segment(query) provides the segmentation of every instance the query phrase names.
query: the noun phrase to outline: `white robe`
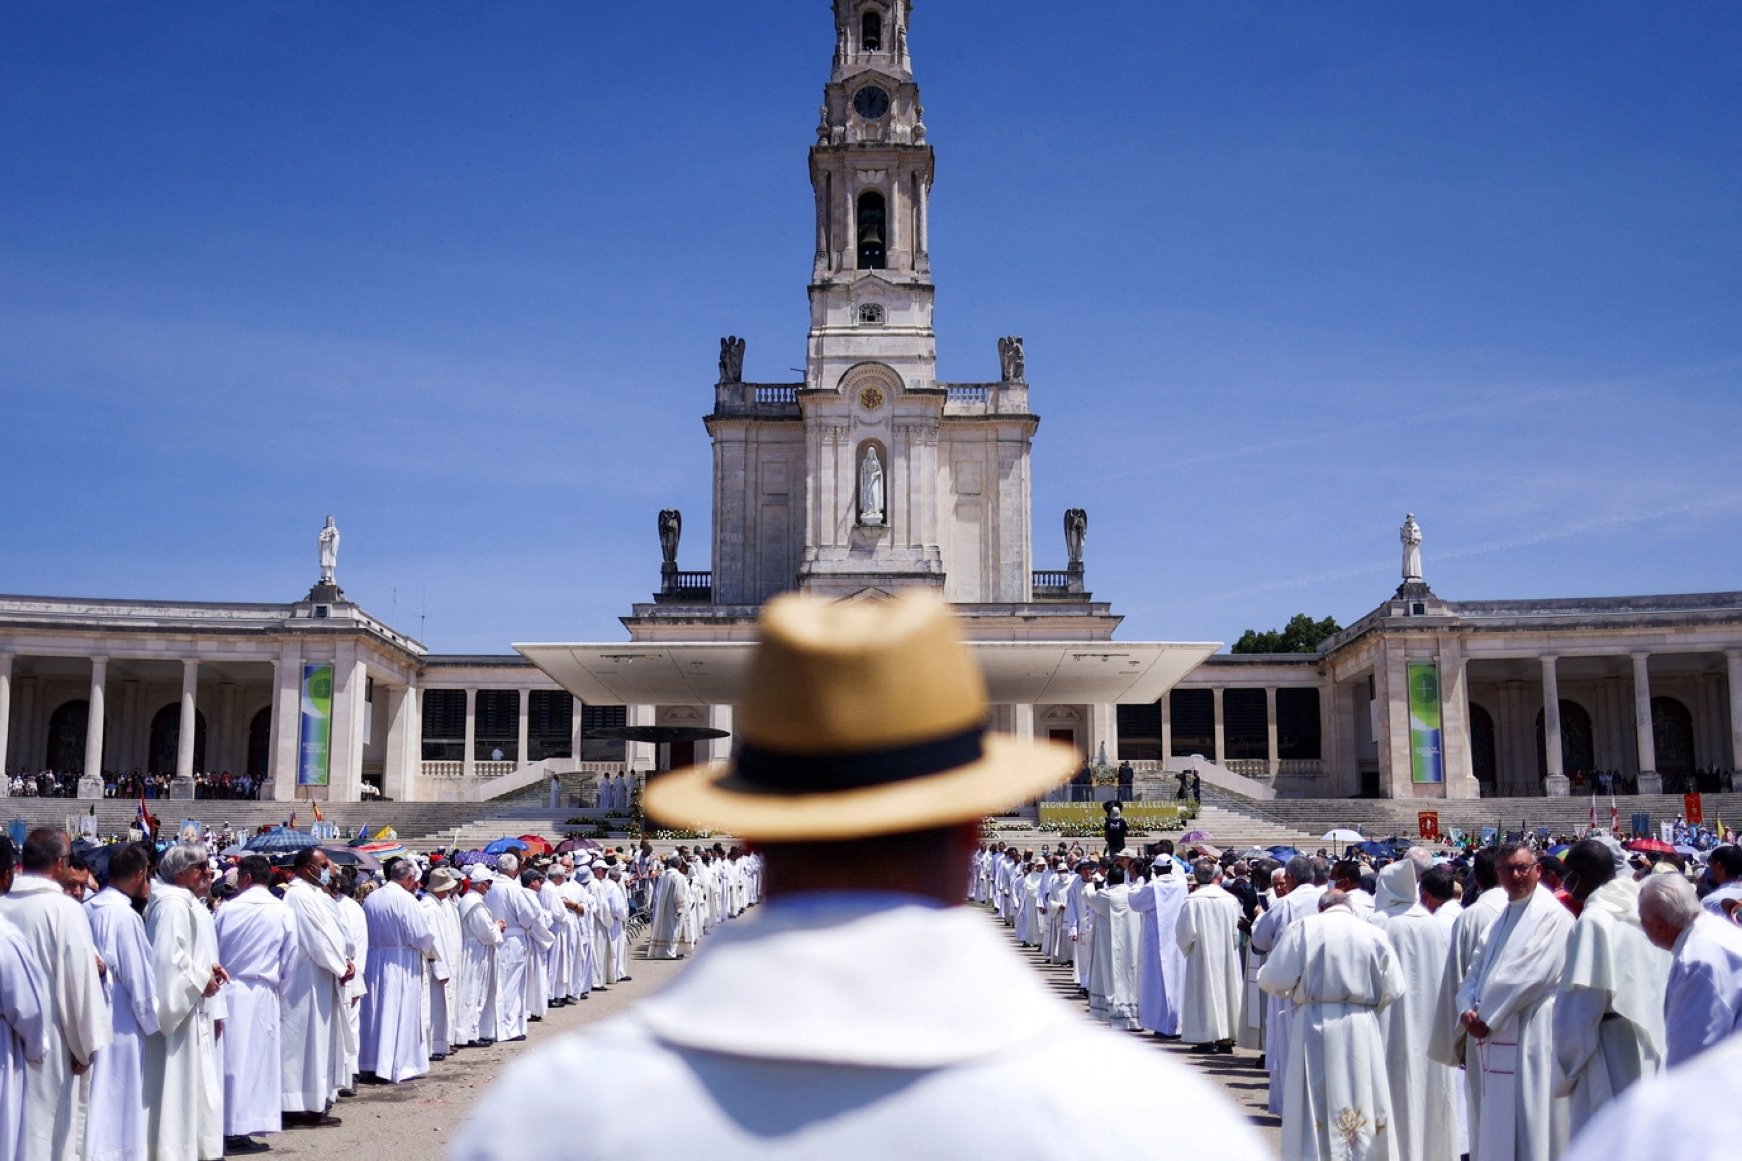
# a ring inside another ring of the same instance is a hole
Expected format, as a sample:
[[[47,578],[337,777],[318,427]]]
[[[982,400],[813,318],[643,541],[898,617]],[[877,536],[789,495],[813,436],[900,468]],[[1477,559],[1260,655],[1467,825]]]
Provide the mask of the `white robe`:
[[[1096,890],[1094,883],[1085,880],[1079,875],[1072,875],[1072,881],[1066,893],[1065,928],[1069,939],[1074,978],[1079,988],[1086,990],[1089,982],[1093,951],[1093,928],[1094,916],[1086,901]]]
[[[287,976],[281,1009],[281,1101],[284,1111],[302,1113],[323,1112],[335,1097],[347,1049],[350,1025],[346,1017],[345,986],[339,981],[347,969],[347,943],[334,898],[299,877],[288,884],[283,898],[293,917],[298,948]]]
[[[43,1065],[26,1071],[23,1156],[30,1161],[83,1161],[90,1074],[75,1076],[70,1069],[74,1059],[85,1065],[112,1040],[112,1026],[87,920],[79,904],[66,895],[59,884],[40,876],[20,873],[9,893],[0,897],[0,918],[11,922],[33,954],[46,986],[43,996],[45,1011]]]
[[[1664,1055],[1664,998],[1671,956],[1650,943],[1640,924],[1637,904],[1641,885],[1630,878],[1617,878],[1591,893],[1573,927],[1553,1014],[1553,1042],[1558,1068],[1557,1094],[1569,1097],[1570,1132],[1577,1133],[1602,1107],[1635,1082],[1661,1069]]]
[[[435,937],[426,911],[411,892],[391,881],[368,896],[363,908],[368,928],[367,994],[363,1000],[360,1024],[359,1071],[395,1083],[426,1074],[429,1070],[429,1044],[425,1037],[423,990],[426,960],[436,955]]]
[[[572,915],[563,904],[562,887],[548,877],[539,890],[539,902],[547,911],[552,941],[544,953],[546,994],[549,1001],[563,1000],[568,994],[567,983],[571,970],[571,945],[568,932],[572,924]]]
[[[462,941],[460,987],[456,1011],[455,1043],[465,1046],[479,1041],[495,1041],[500,1023],[498,1004],[499,980],[498,951],[504,937],[483,895],[470,891],[460,899],[460,922]]]
[[[338,1088],[350,1088],[359,1069],[361,1002],[367,991],[367,968],[370,950],[366,919],[362,906],[349,893],[333,896],[348,956],[355,966],[355,974],[344,987],[346,1004],[343,1012],[348,1031],[344,1053],[336,1079]]]
[[[656,884],[652,904],[652,925],[648,955],[649,959],[675,959],[678,955],[677,943],[684,912],[689,904],[689,885],[683,874],[675,868],[668,867],[662,874]]]
[[[221,1042],[224,1136],[278,1132],[282,1127],[282,998],[299,956],[296,919],[290,908],[262,886],[254,886],[221,904],[213,918],[219,958],[232,979],[224,991],[227,1010]]]
[[[1018,877],[1014,883],[1016,898],[1016,937],[1020,943],[1039,946],[1041,934],[1038,904],[1039,900],[1041,876],[1039,872],[1030,872]]]
[[[33,952],[10,922],[0,918],[0,1161],[31,1161],[23,1146],[27,1072],[41,1070],[49,1038],[47,1025],[52,1015],[50,991]]]
[[[608,877],[602,882],[604,896],[607,943],[610,958],[607,973],[607,983],[614,983],[628,975],[625,924],[628,918],[627,898],[620,882]]]
[[[109,969],[105,980],[113,1026],[113,1042],[96,1056],[90,1072],[90,1111],[86,1150],[89,1161],[146,1161],[149,1148],[143,1069],[144,1037],[157,1032],[156,989],[151,949],[141,917],[133,910],[131,898],[110,887],[99,892],[85,907],[95,948]]]
[[[1096,917],[1095,949],[1090,988],[1090,1014],[1117,1029],[1130,1030],[1138,1028],[1138,969],[1141,945],[1141,919],[1129,906],[1129,887],[1121,883],[1096,893],[1087,900]]]
[[[1192,1044],[1231,1041],[1236,1037],[1241,1011],[1243,980],[1238,954],[1238,924],[1242,916],[1239,900],[1218,886],[1208,883],[1191,892],[1182,906],[1173,934],[1187,964],[1181,1027],[1181,1038]]]
[[[595,904],[594,896],[588,884],[572,877],[562,885],[561,893],[563,901],[580,909],[568,911],[570,921],[565,933],[570,945],[568,960],[570,972],[566,985],[566,997],[576,999],[587,997],[591,991],[594,971],[592,930],[594,925],[593,908]]]
[[[1184,878],[1177,873],[1155,874],[1148,883],[1131,891],[1129,898],[1130,906],[1141,917],[1138,1021],[1142,1027],[1165,1036],[1178,1036],[1186,967],[1185,959],[1173,934],[1187,894]]]
[[[1290,925],[1267,957],[1259,981],[1265,992],[1289,995],[1294,1011],[1282,1129],[1282,1155],[1290,1161],[1395,1161],[1399,1156],[1379,1013],[1403,993],[1405,979],[1385,935],[1346,907],[1335,907]]]
[[[451,895],[445,900],[426,893],[419,900],[426,913],[436,944],[436,955],[428,961],[425,995],[426,1025],[431,1054],[445,1056],[454,1048],[455,1012],[459,988],[458,976],[462,953],[459,913]]]
[[[1400,914],[1389,917],[1383,927],[1406,983],[1403,995],[1380,1015],[1391,1082],[1393,1118],[1401,1161],[1431,1161],[1458,1157],[1463,1151],[1463,1081],[1458,1070],[1430,1058],[1426,1050],[1438,1012],[1438,991],[1449,951],[1455,914],[1447,914],[1447,906],[1432,914],[1418,902]]]
[[[157,987],[159,1034],[146,1037],[143,1057],[147,1091],[155,1096],[149,1102],[153,1161],[194,1161],[223,1157],[222,1073],[215,1024],[225,1017],[225,998],[221,990],[208,997],[203,994],[219,961],[212,919],[203,901],[179,885],[154,881],[145,916],[146,931],[151,942]]]
[[[1479,1131],[1481,1092],[1481,1072],[1459,1018],[1458,993],[1490,927],[1505,909],[1507,900],[1504,889],[1496,887],[1483,892],[1460,911],[1453,922],[1451,940],[1437,998],[1435,1019],[1428,1044],[1429,1057],[1441,1063],[1462,1070],[1464,1083],[1466,1145],[1475,1139]]]
[[[483,1039],[511,1040],[526,1036],[526,1023],[529,1013],[527,978],[529,957],[532,953],[534,933],[539,929],[541,909],[517,880],[510,876],[498,875],[493,885],[483,898],[494,920],[506,924],[503,941],[497,949],[497,996],[498,1024]]]
[[[1567,1101],[1554,1095],[1553,1011],[1573,918],[1548,889],[1539,886],[1528,898],[1512,903],[1490,929],[1457,996],[1459,1011],[1475,1010],[1491,1032],[1477,1047],[1476,1058],[1482,1073],[1481,1117],[1471,1133],[1471,1161],[1553,1161],[1564,1149],[1567,1139]]]
[[[1665,1007],[1666,1067],[1675,1069],[1742,1029],[1742,927],[1703,914],[1685,929],[1672,948],[1672,965],[1666,984]]]
[[[1268,1110],[1277,1116],[1282,1115],[1287,1087],[1287,1066],[1293,1057],[1291,1042],[1292,1001],[1285,995],[1266,993],[1265,998],[1265,1061],[1269,1073]],[[1289,926],[1308,916],[1318,914],[1318,903],[1327,889],[1310,883],[1296,886],[1264,912],[1253,925],[1251,947],[1256,952],[1268,956]]]

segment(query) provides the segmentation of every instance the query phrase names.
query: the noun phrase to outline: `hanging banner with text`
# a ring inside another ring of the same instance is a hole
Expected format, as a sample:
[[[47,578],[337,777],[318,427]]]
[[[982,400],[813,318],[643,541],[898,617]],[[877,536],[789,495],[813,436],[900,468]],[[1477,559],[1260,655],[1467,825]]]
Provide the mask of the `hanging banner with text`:
[[[1407,666],[1412,781],[1417,784],[1439,784],[1444,782],[1439,678],[1436,662],[1409,662]]]
[[[303,665],[301,703],[297,772],[297,786],[327,786],[329,782],[332,706],[334,667],[331,663]]]

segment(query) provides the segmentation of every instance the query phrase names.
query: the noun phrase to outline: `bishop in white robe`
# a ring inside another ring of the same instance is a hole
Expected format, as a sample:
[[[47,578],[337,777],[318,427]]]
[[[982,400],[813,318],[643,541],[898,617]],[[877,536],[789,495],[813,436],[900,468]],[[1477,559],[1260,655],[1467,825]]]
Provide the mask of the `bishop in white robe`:
[[[216,1038],[227,1009],[220,991],[228,977],[218,957],[214,927],[204,900],[212,879],[204,846],[184,843],[164,853],[145,913],[145,926],[152,948],[160,1032],[145,1039],[144,1059],[153,1161],[212,1161],[223,1156],[222,1070]]]
[[[1199,860],[1192,869],[1198,884],[1183,903],[1173,936],[1187,963],[1185,992],[1182,1005],[1181,1038],[1194,1046],[1214,1045],[1231,1053],[1241,1014],[1243,982],[1238,953],[1238,927],[1242,914],[1238,900],[1214,882],[1218,869],[1208,860]]]
[[[281,1102],[284,1112],[305,1121],[321,1118],[336,1097],[349,1036],[345,988],[355,971],[335,902],[321,883],[323,874],[331,875],[324,852],[313,851],[313,858],[293,867],[293,878],[287,883],[283,901],[292,913],[297,946],[284,986],[281,1011]]]
[[[1138,1021],[1142,1027],[1166,1039],[1179,1036],[1181,1002],[1186,971],[1185,959],[1173,934],[1187,895],[1185,880],[1168,856],[1153,867],[1150,879],[1143,885],[1132,889],[1128,898],[1132,911],[1140,916]]]
[[[408,858],[391,863],[389,883],[370,894],[363,908],[368,927],[369,951],[366,969],[368,992],[363,1001],[360,1024],[359,1071],[394,1084],[429,1072],[429,1048],[423,1024],[425,961],[436,954],[435,938],[426,913],[416,899],[417,869]]]
[[[30,1161],[25,1150],[24,1128],[27,1072],[41,1071],[49,1041],[48,1024],[52,1016],[51,997],[34,953],[8,920],[0,919],[0,1161]]]
[[[143,1071],[144,1038],[158,1031],[152,952],[141,916],[133,909],[134,894],[148,891],[149,871],[142,848],[121,867],[130,873],[117,875],[116,868],[124,856],[119,853],[111,864],[111,882],[86,905],[94,946],[107,968],[106,982],[113,1028],[113,1042],[94,1059],[90,1075],[91,1101],[86,1152],[91,1161],[145,1161],[150,1154]]]
[[[551,1005],[566,1004],[569,992],[568,981],[572,970],[570,933],[573,926],[573,915],[565,905],[562,888],[567,879],[568,869],[558,862],[547,868],[546,879],[539,893],[541,905],[546,909],[553,939],[545,954],[546,973],[545,981],[548,1000]]]
[[[225,991],[227,1014],[221,1039],[224,1136],[229,1139],[282,1130],[282,1002],[299,958],[297,921],[289,906],[270,894],[271,871],[264,858],[253,856],[243,859],[238,892],[221,905],[213,918],[219,959],[230,979]]]
[[[627,898],[621,883],[621,869],[614,867],[609,869],[603,882],[606,915],[608,919],[607,940],[611,957],[608,972],[608,983],[628,979],[626,925],[629,913]]]
[[[1067,890],[1064,922],[1070,945],[1073,974],[1080,992],[1087,994],[1093,950],[1092,935],[1094,915],[1086,900],[1097,890],[1093,878],[1094,863],[1080,865]]]

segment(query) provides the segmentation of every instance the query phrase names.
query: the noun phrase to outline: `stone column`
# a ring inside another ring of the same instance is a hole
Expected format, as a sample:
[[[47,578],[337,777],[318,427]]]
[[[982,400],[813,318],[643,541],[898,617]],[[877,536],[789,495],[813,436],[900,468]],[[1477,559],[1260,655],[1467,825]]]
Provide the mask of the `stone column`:
[[[182,677],[179,712],[178,739],[175,776],[179,779],[192,779],[197,729],[196,705],[199,663],[197,659],[184,659],[182,663]]]
[[[11,768],[8,754],[10,739],[11,700],[11,691],[13,656],[9,653],[0,653],[0,778]]]
[[[522,688],[517,691],[518,705],[517,740],[516,762],[520,767],[529,763],[529,708],[531,689]]]
[[[1389,796],[1396,798],[1413,798],[1415,794],[1411,762],[1408,699],[1407,659],[1401,649],[1386,649],[1384,657],[1385,681],[1381,687],[1383,698],[1380,707],[1380,715],[1386,726],[1385,746],[1380,750],[1383,778],[1389,787]]]
[[[1557,657],[1551,654],[1540,657],[1543,695],[1543,731],[1547,779],[1546,792],[1553,795],[1565,778],[1562,749],[1557,666]]]
[[[1108,762],[1114,765],[1119,763],[1116,706],[1110,702],[1086,705],[1089,729],[1089,761],[1097,762],[1102,744],[1106,745]]]
[[[658,755],[658,746],[649,743],[625,742],[625,760],[631,770],[644,773],[657,767]],[[656,724],[656,707],[652,705],[629,705],[627,715],[627,724],[631,726],[650,726]]]
[[[1639,789],[1641,794],[1661,794],[1661,778],[1656,771],[1654,730],[1652,722],[1650,681],[1648,672],[1649,652],[1632,652],[1633,677],[1639,773]]]
[[[340,643],[335,660],[330,774],[326,797],[328,801],[354,802],[359,800],[362,777],[364,726],[370,703],[366,700],[367,671],[354,643]]]
[[[273,694],[268,782],[271,798],[278,801],[294,800],[298,774],[302,665],[300,640],[292,639],[283,644],[280,657],[274,659]]]
[[[1470,727],[1467,665],[1459,638],[1447,636],[1440,641],[1442,749],[1446,782],[1444,795],[1448,798],[1479,798],[1481,789],[1474,776]]]
[[[469,780],[475,776],[476,692],[476,688],[468,687],[465,692],[465,722],[462,776]]]
[[[1161,761],[1164,770],[1172,756],[1172,738],[1171,691],[1163,694],[1159,701]]]
[[[571,758],[577,765],[582,761],[583,745],[583,712],[584,704],[580,699],[576,698],[571,700]]]
[[[1729,765],[1732,770],[1742,771],[1742,649],[1726,650],[1729,719],[1730,735],[1730,760]]]
[[[1279,742],[1279,733],[1277,715],[1277,689],[1273,686],[1267,686],[1265,690],[1267,722],[1267,772],[1274,779],[1280,771]]]
[[[213,724],[209,732],[208,743],[208,765],[212,770],[238,772],[237,768],[245,764],[245,760],[240,762],[235,759],[237,724],[235,720],[236,688],[234,682],[223,682],[218,685],[218,703]]]
[[[1025,741],[1032,741],[1035,736],[1035,722],[1034,705],[1027,703],[1012,703],[1011,708],[1011,735]]]
[[[734,717],[732,705],[711,705],[706,708],[706,720],[709,727],[728,731],[728,737],[711,739],[704,743],[704,752],[697,755],[699,760],[720,761],[726,759],[730,756],[734,740],[730,735],[733,728]]]
[[[36,739],[38,731],[38,716],[40,712],[38,690],[40,678],[19,678],[17,685],[17,726],[14,742],[17,748],[13,762],[20,768],[34,768],[39,764],[42,751]]]
[[[106,676],[107,657],[93,657],[88,705],[89,709],[85,752],[84,773],[100,776],[102,772],[102,760],[104,745]]]
[[[1224,709],[1223,688],[1215,685],[1212,689],[1213,711],[1213,738],[1214,748],[1213,761],[1219,765],[1223,763],[1225,751],[1224,736]]]
[[[411,789],[415,786],[413,754],[420,744],[415,732],[417,691],[414,685],[394,686],[387,690],[387,729],[382,792],[385,797],[397,801],[409,801],[415,797]]]

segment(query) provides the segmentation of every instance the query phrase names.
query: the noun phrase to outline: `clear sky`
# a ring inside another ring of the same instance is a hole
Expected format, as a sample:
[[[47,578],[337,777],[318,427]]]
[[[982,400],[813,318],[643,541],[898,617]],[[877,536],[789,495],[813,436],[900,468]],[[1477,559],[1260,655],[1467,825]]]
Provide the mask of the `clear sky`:
[[[345,537],[338,576],[351,598],[442,652],[505,652],[515,640],[621,640],[617,618],[658,586],[657,510],[685,511],[684,568],[707,569],[711,457],[704,428],[721,334],[747,335],[746,379],[791,382],[803,358],[813,218],[805,163],[834,38],[823,0],[738,4],[197,2],[157,4],[8,0],[0,20],[0,592],[208,600],[296,600],[315,579],[317,527],[333,512]],[[1123,639],[1228,640],[1301,611],[1353,620],[1394,589],[1404,511],[1423,524],[1426,579],[1447,599],[1735,590],[1742,561],[1742,6],[1730,1],[1080,4],[922,0],[910,36],[938,162],[931,233],[942,379],[995,379],[997,335],[1024,335],[1035,410],[1035,567],[1063,567],[1062,510],[1087,508],[1089,587],[1126,615]]]

